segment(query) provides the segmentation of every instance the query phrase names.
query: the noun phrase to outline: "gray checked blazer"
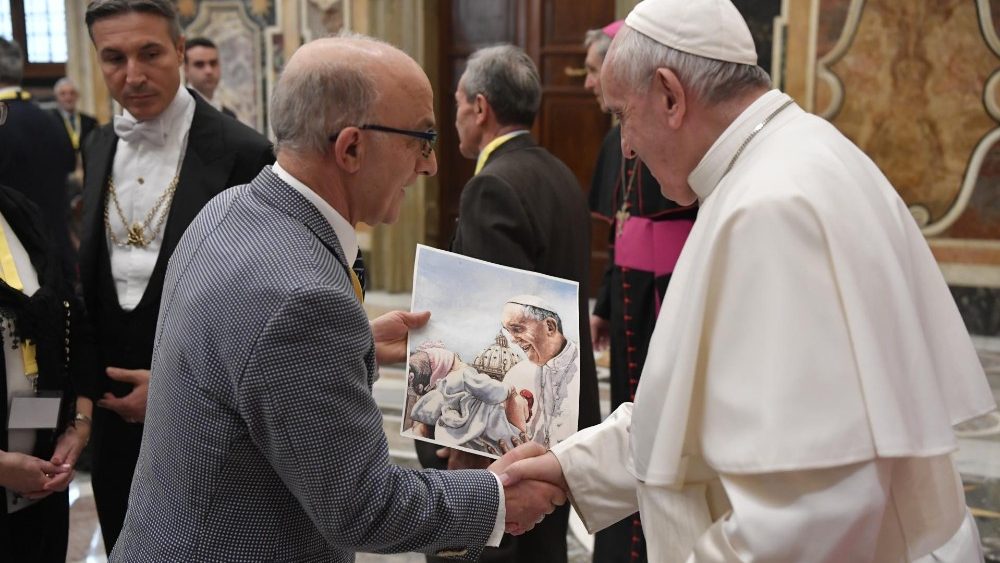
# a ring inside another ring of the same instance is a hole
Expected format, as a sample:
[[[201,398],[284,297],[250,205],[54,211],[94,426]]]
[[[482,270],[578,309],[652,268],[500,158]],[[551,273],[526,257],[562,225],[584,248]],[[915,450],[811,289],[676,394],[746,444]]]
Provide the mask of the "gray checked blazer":
[[[155,343],[146,423],[125,524],[111,561],[216,561],[351,562],[355,552],[441,552],[469,559],[477,558],[494,526],[499,500],[497,480],[487,471],[418,471],[391,465],[379,410],[370,392],[376,375],[373,339],[365,313],[355,297],[343,252],[330,225],[313,205],[266,167],[251,184],[231,188],[213,199],[189,227],[169,262]]]

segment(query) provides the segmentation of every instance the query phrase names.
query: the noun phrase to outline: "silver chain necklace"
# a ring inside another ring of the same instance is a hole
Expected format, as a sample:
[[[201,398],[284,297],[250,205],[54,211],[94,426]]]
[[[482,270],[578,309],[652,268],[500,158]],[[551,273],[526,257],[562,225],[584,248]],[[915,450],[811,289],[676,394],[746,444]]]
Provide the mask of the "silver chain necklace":
[[[789,99],[787,101],[757,124],[751,132],[742,143],[730,161],[722,176],[724,178],[734,166],[739,157],[753,138],[778,114],[792,104],[793,100]]]

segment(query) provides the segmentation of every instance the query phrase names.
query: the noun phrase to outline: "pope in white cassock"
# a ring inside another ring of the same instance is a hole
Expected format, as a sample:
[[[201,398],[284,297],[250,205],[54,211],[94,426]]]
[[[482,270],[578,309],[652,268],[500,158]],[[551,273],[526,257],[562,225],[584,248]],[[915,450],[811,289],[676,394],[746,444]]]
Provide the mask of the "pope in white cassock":
[[[514,464],[501,479],[544,478],[564,486],[590,532],[640,511],[651,561],[883,562],[982,561],[977,532],[950,454],[957,448],[952,425],[996,408],[983,371],[941,273],[908,209],[876,165],[829,123],[802,110],[757,67],[753,40],[741,16],[729,0],[644,0],[631,12],[609,51],[601,73],[605,102],[621,119],[623,152],[641,157],[661,184],[664,195],[680,204],[700,203],[699,217],[678,262],[658,320],[634,405],[626,402],[601,425],[581,431],[542,456]]]

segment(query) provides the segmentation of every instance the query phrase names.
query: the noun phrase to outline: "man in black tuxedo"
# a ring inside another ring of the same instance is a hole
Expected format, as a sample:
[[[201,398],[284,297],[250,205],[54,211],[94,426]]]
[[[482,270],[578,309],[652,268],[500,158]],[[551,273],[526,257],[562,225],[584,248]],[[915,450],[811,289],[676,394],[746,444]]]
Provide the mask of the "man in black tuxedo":
[[[107,373],[100,378],[103,392],[94,420],[94,493],[106,548],[110,554],[123,524],[131,483],[141,441],[155,329],[168,259],[188,225],[211,198],[228,187],[249,182],[265,166],[275,160],[269,142],[255,131],[221,114],[179,83],[185,46],[175,8],[169,0],[92,0],[87,9],[86,20],[109,91],[125,110],[113,123],[95,130],[84,146],[85,179],[80,268],[84,298],[94,323],[101,363]]]
[[[74,149],[78,152],[84,140],[99,124],[94,117],[79,111],[77,107],[79,92],[72,80],[67,77],[63,77],[56,82],[53,90],[58,106],[50,111],[62,122]]]
[[[235,119],[237,116],[233,110],[225,106],[215,96],[221,77],[221,67],[218,49],[215,43],[209,39],[204,37],[189,38],[185,43],[184,74],[187,84],[200,95],[210,104],[223,113]]]
[[[578,427],[582,429],[600,422],[597,381],[588,320],[590,219],[583,192],[569,168],[531,138],[529,131],[540,105],[541,87],[537,70],[531,59],[520,49],[509,45],[481,49],[472,55],[455,94],[457,105],[456,126],[463,156],[477,160],[476,174],[463,189],[453,251],[466,256],[580,282],[580,399]],[[559,508],[528,533],[518,537],[506,536],[498,549],[486,549],[481,561],[494,561],[559,563],[567,560],[566,536],[568,521],[568,505]],[[484,467],[489,459],[460,451],[436,448],[424,442],[417,442],[418,454],[424,466],[446,468]]]
[[[68,225],[68,213],[69,207],[65,184],[68,174],[73,171],[75,164],[74,152],[61,123],[31,100],[31,95],[20,87],[23,73],[23,61],[21,51],[17,43],[0,38],[0,100],[9,108],[6,124],[0,131],[0,182],[24,194],[38,207],[51,242],[60,253],[64,273],[73,270],[73,254],[70,244]]]

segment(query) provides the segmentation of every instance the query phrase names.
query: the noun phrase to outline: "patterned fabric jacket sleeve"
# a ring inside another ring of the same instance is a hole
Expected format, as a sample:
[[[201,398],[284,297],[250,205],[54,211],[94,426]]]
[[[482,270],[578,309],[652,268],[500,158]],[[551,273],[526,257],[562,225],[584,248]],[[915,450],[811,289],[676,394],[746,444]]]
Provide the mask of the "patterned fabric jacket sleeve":
[[[257,342],[237,392],[238,408],[259,448],[329,543],[352,551],[391,552],[418,550],[430,552],[468,546],[468,557],[476,557],[491,530],[498,500],[494,477],[481,471],[439,472],[410,470],[389,463],[388,448],[382,429],[381,414],[371,394],[374,353],[369,333],[345,327],[367,322],[348,301],[355,296],[320,286],[305,286],[289,296],[271,318]],[[302,372],[293,377],[284,376],[290,369]]]

